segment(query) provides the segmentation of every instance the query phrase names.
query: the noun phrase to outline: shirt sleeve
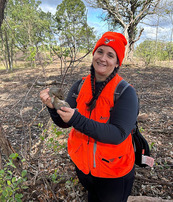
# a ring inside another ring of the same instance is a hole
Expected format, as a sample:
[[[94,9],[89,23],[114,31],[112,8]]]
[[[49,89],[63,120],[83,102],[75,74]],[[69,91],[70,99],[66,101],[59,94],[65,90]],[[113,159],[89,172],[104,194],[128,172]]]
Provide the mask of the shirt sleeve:
[[[66,99],[66,101],[70,106],[72,108],[76,108],[77,104],[76,102],[76,98],[78,94],[78,87],[80,83],[83,80],[81,79],[79,80],[72,85],[71,89],[70,89]],[[55,108],[53,109],[52,109],[48,107],[47,107],[51,117],[54,123],[58,126],[62,128],[67,128],[71,126],[68,122],[68,124],[63,121],[57,112]]]
[[[109,123],[100,123],[96,121],[89,119],[84,116],[83,116],[77,111],[76,110],[74,114],[68,123],[68,124],[73,126],[74,128],[98,141],[105,143],[114,144],[118,145],[119,144],[125,140],[131,132],[132,130],[135,126],[137,118],[138,110],[138,99],[135,91],[133,87],[129,86],[123,93],[115,104],[113,109],[110,114],[110,119]]]

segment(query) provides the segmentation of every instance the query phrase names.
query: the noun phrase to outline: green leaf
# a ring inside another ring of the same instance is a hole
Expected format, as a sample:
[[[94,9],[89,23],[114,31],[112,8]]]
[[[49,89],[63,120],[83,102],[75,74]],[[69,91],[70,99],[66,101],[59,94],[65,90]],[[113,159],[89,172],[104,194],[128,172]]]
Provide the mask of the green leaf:
[[[11,159],[9,159],[9,163],[5,164],[8,166],[12,166],[10,167],[16,168],[16,167],[13,163]]]
[[[12,172],[10,171],[6,171],[11,175],[12,175]]]
[[[40,138],[43,142],[45,138],[44,137],[44,136],[40,136]]]
[[[15,198],[22,198],[23,196],[23,194],[16,193],[15,196]]]
[[[12,192],[12,188],[10,187],[6,187],[6,191],[11,192]]]
[[[0,170],[0,174],[4,174],[6,172],[4,170]]]
[[[6,190],[5,189],[2,193],[2,194],[5,198],[8,194]]]
[[[9,157],[13,159],[16,159],[19,155],[16,153],[12,153]]]
[[[50,138],[49,141],[52,142],[53,142],[53,138]]]
[[[12,183],[16,182],[16,177],[13,177],[12,179]]]
[[[20,177],[17,181],[17,185],[23,182],[23,179],[21,178]]]
[[[17,202],[22,202],[21,198],[23,197],[23,194],[17,194],[19,193],[15,194],[15,198]]]
[[[24,189],[28,189],[30,187],[26,186],[23,186],[20,188]]]
[[[17,198],[16,201],[18,202],[22,202],[22,200]]]
[[[7,175],[6,177],[7,181],[8,179],[11,180],[12,176],[11,175]]]
[[[71,182],[72,181],[68,180],[67,179],[66,184],[71,184]]]
[[[22,158],[21,162],[25,162],[27,160],[23,159]]]
[[[11,184],[11,181],[8,180],[7,183],[10,187]]]
[[[25,177],[27,174],[27,170],[23,170],[22,173],[22,177]]]
[[[63,132],[61,131],[57,131],[56,134],[56,136],[59,136],[63,134]]]

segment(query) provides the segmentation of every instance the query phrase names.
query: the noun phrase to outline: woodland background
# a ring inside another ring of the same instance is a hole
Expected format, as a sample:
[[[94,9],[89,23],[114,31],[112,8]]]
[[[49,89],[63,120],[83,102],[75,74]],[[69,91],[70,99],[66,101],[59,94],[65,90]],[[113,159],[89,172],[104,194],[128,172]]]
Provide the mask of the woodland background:
[[[63,130],[53,124],[46,109],[42,104],[39,98],[39,93],[42,89],[55,85],[63,89],[65,96],[73,83],[78,79],[88,74],[92,59],[92,51],[95,43],[99,37],[92,27],[87,24],[87,11],[85,5],[81,0],[71,1],[63,1],[58,5],[55,15],[43,11],[40,6],[41,1],[30,0],[8,1],[0,0],[0,42],[1,46],[0,51],[0,149],[0,201],[86,201],[86,192],[79,183],[74,170],[74,166],[67,153],[67,140],[69,129]],[[120,75],[134,86],[138,94],[140,101],[139,125],[142,133],[150,143],[151,154],[155,159],[155,164],[153,168],[142,168],[136,167],[136,173],[132,196],[144,196],[157,197],[157,201],[173,199],[172,190],[172,169],[173,165],[172,134],[172,108],[173,46],[173,3],[167,0],[119,1],[87,1],[93,7],[102,9],[107,14],[101,17],[109,24],[109,30],[120,30],[126,37],[128,41],[125,60],[120,70]],[[146,18],[156,18],[155,40],[147,39],[140,43],[138,41],[143,33],[142,24]],[[159,38],[159,29],[163,22],[169,22],[169,29],[163,38]]]

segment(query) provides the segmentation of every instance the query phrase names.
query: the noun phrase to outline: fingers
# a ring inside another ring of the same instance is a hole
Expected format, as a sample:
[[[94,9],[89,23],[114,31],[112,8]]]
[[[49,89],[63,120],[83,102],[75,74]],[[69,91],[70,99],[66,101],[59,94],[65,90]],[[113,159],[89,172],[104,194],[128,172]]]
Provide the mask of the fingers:
[[[61,107],[61,109],[59,110],[57,110],[57,112],[65,123],[69,122],[69,121],[72,117],[74,113],[74,109],[66,107]]]
[[[68,113],[72,111],[73,111],[73,109],[69,107],[61,107],[60,111],[62,111]]]
[[[49,93],[49,89],[45,89],[40,92],[40,97],[43,103],[44,102],[48,99],[49,96],[48,91]]]
[[[66,115],[72,113],[73,109],[71,108],[65,107],[61,107],[58,111],[57,109],[57,113],[61,116],[63,117],[68,116]]]
[[[51,102],[51,99],[49,95],[49,88],[45,89],[40,92],[40,98],[42,102],[50,108],[54,108],[54,107]]]

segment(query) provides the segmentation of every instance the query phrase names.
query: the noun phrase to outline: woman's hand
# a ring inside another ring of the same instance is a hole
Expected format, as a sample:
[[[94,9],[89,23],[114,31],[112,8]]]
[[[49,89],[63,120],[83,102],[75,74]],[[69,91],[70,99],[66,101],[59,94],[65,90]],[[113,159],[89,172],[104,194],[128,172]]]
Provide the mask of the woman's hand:
[[[74,109],[67,107],[61,107],[61,109],[59,110],[57,110],[57,112],[65,123],[68,123],[69,121],[72,117],[75,111]]]
[[[48,107],[53,109],[54,107],[51,101],[51,99],[49,95],[49,88],[45,89],[40,92],[40,98],[44,104],[48,106]]]

